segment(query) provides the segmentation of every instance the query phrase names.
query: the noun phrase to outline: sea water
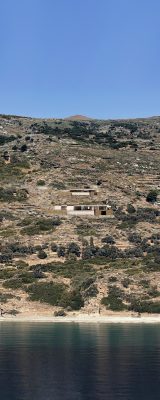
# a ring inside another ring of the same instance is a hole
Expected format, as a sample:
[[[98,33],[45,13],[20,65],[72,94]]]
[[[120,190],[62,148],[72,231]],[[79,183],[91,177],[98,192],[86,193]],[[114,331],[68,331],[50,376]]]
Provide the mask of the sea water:
[[[38,323],[0,322],[0,400],[120,400],[160,400],[160,324],[132,324],[68,323]]]

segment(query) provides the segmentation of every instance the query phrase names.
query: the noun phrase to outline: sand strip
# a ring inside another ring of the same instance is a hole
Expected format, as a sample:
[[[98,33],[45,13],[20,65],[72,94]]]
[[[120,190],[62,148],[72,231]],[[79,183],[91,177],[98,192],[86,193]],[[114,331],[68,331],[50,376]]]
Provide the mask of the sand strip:
[[[63,317],[46,316],[44,315],[40,316],[34,315],[25,315],[11,316],[5,315],[2,317],[0,317],[0,322],[44,322],[55,323],[59,322],[66,323],[104,323],[108,324],[113,323],[123,323],[121,324],[130,323],[139,323],[149,323],[147,324],[154,323],[152,324],[159,323],[160,325],[160,315],[142,315],[141,317],[135,316],[122,316],[120,315],[116,316],[112,315],[102,316],[94,314],[90,315],[84,314],[79,314],[74,316],[74,315]]]

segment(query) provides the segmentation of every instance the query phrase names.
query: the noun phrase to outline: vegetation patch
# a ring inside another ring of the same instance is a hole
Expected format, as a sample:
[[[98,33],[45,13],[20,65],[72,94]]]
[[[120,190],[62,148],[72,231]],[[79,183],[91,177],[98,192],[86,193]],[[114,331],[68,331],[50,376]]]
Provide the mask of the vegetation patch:
[[[82,297],[80,293],[75,291],[69,291],[67,290],[67,286],[63,284],[51,282],[47,283],[39,283],[32,285],[27,288],[27,293],[28,291],[30,300],[34,301],[38,301],[47,303],[53,306],[59,306],[65,308],[70,307],[72,311],[73,310],[77,310],[83,307],[84,303]]]
[[[35,219],[28,219],[28,223],[27,224],[25,220],[25,223],[27,226],[21,230],[21,233],[27,235],[31,236],[33,235],[46,233],[54,231],[56,227],[60,225],[62,222],[59,217],[56,218],[40,218],[33,220]]]
[[[115,286],[111,286],[110,288],[109,286],[109,292],[107,297],[103,297],[101,301],[101,305],[102,304],[106,306],[106,308],[113,310],[111,311],[122,311],[126,309],[127,308],[125,304],[123,302],[121,298],[123,293],[119,288]]]
[[[0,187],[0,201],[3,202],[11,202],[16,201],[21,202],[27,200],[27,191],[24,189],[6,188]]]
[[[61,276],[67,278],[73,278],[87,273],[87,274],[91,275],[91,276],[95,274],[95,272],[94,268],[90,265],[81,260],[79,261],[67,261],[63,263],[56,263],[40,264],[35,265],[31,267],[31,270],[35,270],[39,267],[43,272],[51,272],[56,276]]]
[[[15,298],[18,298],[12,294],[8,293],[0,293],[0,303],[2,304],[7,303],[8,300]]]

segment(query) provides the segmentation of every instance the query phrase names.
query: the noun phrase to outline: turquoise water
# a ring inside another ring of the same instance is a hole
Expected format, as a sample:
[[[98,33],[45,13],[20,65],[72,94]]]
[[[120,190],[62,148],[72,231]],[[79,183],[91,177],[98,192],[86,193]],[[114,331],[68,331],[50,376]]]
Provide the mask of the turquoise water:
[[[48,323],[35,323],[1,322],[0,327],[0,400],[7,400],[120,400],[160,400],[160,325],[126,324],[90,324],[58,323],[54,324]]]

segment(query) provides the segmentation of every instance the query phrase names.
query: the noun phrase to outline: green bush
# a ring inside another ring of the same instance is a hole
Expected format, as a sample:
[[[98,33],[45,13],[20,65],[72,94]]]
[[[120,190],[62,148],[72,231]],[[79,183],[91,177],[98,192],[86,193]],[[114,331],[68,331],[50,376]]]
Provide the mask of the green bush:
[[[49,282],[49,283],[44,282],[40,283],[36,283],[28,287],[26,290],[29,294],[29,296],[30,300],[34,301],[38,301],[43,302],[50,304],[54,306],[59,306],[62,296],[66,294],[66,286],[62,284],[58,283]]]
[[[84,306],[84,301],[80,292],[78,291],[73,290],[73,291],[66,293],[64,293],[61,299],[59,304],[61,307],[68,308],[68,307],[72,310],[77,310],[82,309],[80,308]]]
[[[37,283],[30,286],[25,290],[29,293],[29,296],[30,300],[35,301],[45,302],[54,306],[59,306],[65,308],[69,307],[73,310],[79,310],[84,304],[84,302],[80,292],[76,291],[68,291],[66,286],[62,284],[58,283],[51,282],[47,283]]]
[[[122,284],[124,288],[128,288],[128,286],[129,286],[131,282],[129,278],[127,278],[129,277],[125,278],[122,280]]]
[[[107,309],[111,309],[113,311],[122,311],[127,308],[126,307],[123,303],[121,299],[114,297],[116,298],[109,296],[105,297],[103,297],[101,301],[101,304],[106,306]]]
[[[119,288],[116,286],[110,286],[109,288],[109,292],[107,297],[103,297],[101,301],[101,304],[105,305],[105,306],[113,311],[121,311],[127,308],[124,303],[123,303],[121,298],[123,295],[123,291]]]
[[[160,302],[142,301],[137,299],[132,301],[130,307],[129,305],[129,310],[141,313],[160,313]]]
[[[63,317],[67,315],[65,311],[62,309],[61,310],[55,311],[54,314],[55,317],[60,317],[58,316]]]
[[[25,221],[27,226],[26,227],[22,229],[21,233],[23,234],[32,235],[41,234],[55,230],[55,228],[61,224],[61,222],[60,218],[56,217],[58,218],[46,218],[30,219],[30,218]]]
[[[13,141],[17,139],[14,135],[7,136],[5,135],[0,135],[0,145],[4,145],[5,144]]]
[[[129,203],[127,206],[127,210],[128,214],[132,214],[136,212],[136,211],[135,207],[131,204]]]
[[[148,280],[144,279],[139,282],[139,283],[142,287],[143,285],[143,288],[147,288],[146,289],[150,287],[150,282]]]
[[[110,276],[108,279],[109,282],[111,283],[115,283],[117,281],[117,277],[113,276]]]
[[[82,282],[83,280],[84,274],[86,274],[88,278],[89,276],[93,277],[95,275],[95,271],[93,267],[87,263],[81,260],[75,262],[69,261],[63,262],[65,263],[57,262],[44,264],[38,264],[31,267],[31,270],[34,270],[40,267],[42,272],[50,272],[54,274],[56,276],[60,276],[73,279],[75,277],[79,279],[82,277]]]
[[[43,250],[39,250],[38,255],[37,254],[38,258],[43,259],[47,258],[47,253]]]
[[[81,252],[80,247],[77,243],[73,242],[69,243],[69,244],[67,248],[67,254],[73,254],[77,256],[78,257],[80,257]]]
[[[147,202],[151,202],[152,203],[156,202],[158,194],[158,191],[156,190],[151,190],[147,195],[146,200]]]
[[[1,269],[0,272],[0,279],[4,280],[7,279],[11,278],[15,273],[16,272],[12,269]]]
[[[37,186],[45,186],[45,181],[40,179],[40,180],[37,181]]]
[[[85,290],[84,295],[85,298],[89,298],[96,297],[98,294],[98,289],[96,284],[92,284],[94,285],[89,286],[89,288]]]
[[[3,285],[5,288],[9,288],[14,290],[19,289],[23,289],[23,284],[21,279],[8,279],[10,280],[6,280],[3,284]]]
[[[13,188],[8,188],[6,189],[2,187],[0,187],[0,201],[5,202],[19,201],[19,202],[23,201],[27,199],[27,191],[24,189],[18,189],[20,190]]]

